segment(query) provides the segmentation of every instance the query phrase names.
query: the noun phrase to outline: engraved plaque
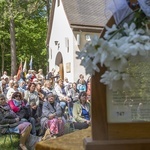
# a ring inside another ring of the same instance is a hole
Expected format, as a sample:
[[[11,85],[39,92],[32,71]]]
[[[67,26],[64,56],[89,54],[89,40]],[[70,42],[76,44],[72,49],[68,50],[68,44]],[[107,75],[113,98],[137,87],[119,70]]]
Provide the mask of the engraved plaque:
[[[148,54],[147,57],[136,57],[131,58],[131,60],[127,69],[128,72],[132,78],[131,89],[124,89],[116,91],[114,91],[110,90],[107,86],[107,116],[108,122],[135,122],[149,122],[150,120],[150,58]]]

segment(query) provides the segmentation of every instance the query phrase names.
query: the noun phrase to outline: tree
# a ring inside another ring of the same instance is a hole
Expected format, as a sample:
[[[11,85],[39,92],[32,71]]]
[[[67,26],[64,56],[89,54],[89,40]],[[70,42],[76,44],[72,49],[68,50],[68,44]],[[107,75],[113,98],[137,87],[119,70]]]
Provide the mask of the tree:
[[[0,50],[1,48],[2,52],[0,55],[1,62],[3,62],[2,65],[2,70],[3,72],[4,68],[9,71],[10,69],[12,75],[15,75],[17,70],[17,66],[19,65],[21,59],[29,61],[31,54],[33,57],[33,63],[34,69],[45,68],[46,68],[47,62],[47,57],[46,59],[47,52],[46,48],[45,43],[47,28],[47,21],[49,17],[47,14],[49,15],[49,9],[51,5],[51,0],[42,1],[40,0],[10,0],[4,1],[6,0],[1,0],[0,3],[0,8],[1,18],[2,22],[0,22],[0,39],[1,43]],[[4,60],[4,55],[7,59]],[[7,41],[10,39],[11,42]],[[11,59],[11,64],[10,61],[10,57]]]

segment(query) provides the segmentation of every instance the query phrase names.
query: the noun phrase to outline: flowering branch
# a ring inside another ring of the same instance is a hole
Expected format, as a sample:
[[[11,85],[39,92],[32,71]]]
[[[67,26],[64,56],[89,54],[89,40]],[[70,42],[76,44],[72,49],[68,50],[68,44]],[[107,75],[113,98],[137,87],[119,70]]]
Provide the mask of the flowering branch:
[[[99,62],[101,66],[105,65],[107,69],[106,71],[101,77],[100,82],[104,83],[104,84],[109,86],[109,88],[113,90],[124,89],[128,88],[129,89],[133,87],[134,83],[132,73],[129,72],[131,63],[134,63],[134,57],[138,57],[140,61],[143,57],[147,57],[150,53],[150,33],[149,29],[144,28],[143,23],[141,27],[142,28],[137,28],[136,24],[133,22],[130,24],[124,23],[122,27],[122,28],[117,29],[119,28],[114,24],[111,28],[107,27],[106,26],[106,31],[103,39],[96,36],[94,36],[90,42],[86,44],[82,51],[77,52],[77,58],[82,60],[81,61],[81,65],[85,66],[86,72],[87,74],[94,75],[96,70],[96,72],[100,72],[100,68],[98,66]]]

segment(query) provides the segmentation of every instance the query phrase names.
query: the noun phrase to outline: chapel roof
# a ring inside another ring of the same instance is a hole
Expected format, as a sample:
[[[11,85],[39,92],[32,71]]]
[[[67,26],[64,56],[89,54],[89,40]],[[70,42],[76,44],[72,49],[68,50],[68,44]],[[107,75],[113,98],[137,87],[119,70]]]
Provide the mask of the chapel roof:
[[[108,20],[108,19],[105,14],[105,1],[103,0],[61,0],[64,8],[64,10],[68,19],[68,21],[73,30],[78,29],[76,28],[80,29],[89,30],[89,29],[97,31],[102,30],[103,28],[106,24]],[[46,43],[48,46],[48,42],[50,37],[52,26],[52,25],[55,9],[56,0],[53,0],[52,2],[52,6],[50,16],[50,21],[49,21],[47,37]]]
[[[105,12],[105,1],[103,0],[62,0],[62,1],[66,15],[70,24],[70,25],[74,25],[74,24],[78,25],[91,26],[101,26],[101,27],[105,26],[105,25],[108,20],[106,17]]]

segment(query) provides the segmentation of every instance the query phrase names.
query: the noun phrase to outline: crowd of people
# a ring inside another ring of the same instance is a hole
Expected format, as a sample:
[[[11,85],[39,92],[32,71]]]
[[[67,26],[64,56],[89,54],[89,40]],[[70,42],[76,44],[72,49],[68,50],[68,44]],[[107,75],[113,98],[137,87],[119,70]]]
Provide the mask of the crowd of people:
[[[50,132],[50,136],[55,138],[64,134],[65,125],[68,119],[72,121],[74,128],[80,130],[86,128],[90,125],[91,120],[90,115],[90,111],[91,81],[90,76],[86,82],[84,77],[81,73],[77,82],[69,82],[67,77],[64,78],[64,80],[59,77],[59,75],[54,75],[55,69],[44,77],[42,69],[39,69],[37,74],[35,70],[28,70],[27,76],[22,77],[18,80],[17,76],[11,77],[7,76],[7,71],[5,71],[1,77],[0,84],[0,125],[11,124],[16,124],[9,128],[10,132],[20,133],[20,148],[23,150],[27,150],[25,143],[29,134],[36,136],[43,136],[48,128]],[[0,132],[4,133],[5,128],[1,128]],[[37,131],[37,126],[41,126],[39,127]]]

